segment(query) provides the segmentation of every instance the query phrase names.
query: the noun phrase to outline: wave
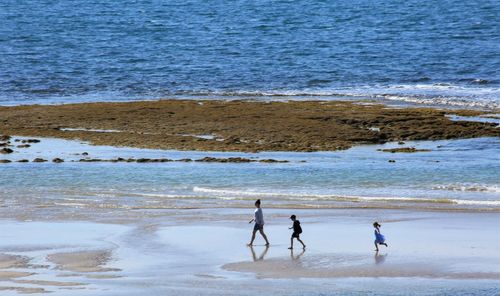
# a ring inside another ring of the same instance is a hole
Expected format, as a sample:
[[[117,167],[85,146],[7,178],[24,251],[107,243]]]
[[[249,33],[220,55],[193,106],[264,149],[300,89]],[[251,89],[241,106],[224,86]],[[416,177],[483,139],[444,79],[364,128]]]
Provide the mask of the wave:
[[[111,101],[116,102],[147,100],[156,100],[164,98],[189,99],[198,99],[202,98],[227,100],[238,99],[251,99],[275,101],[284,100],[373,100],[393,104],[398,103],[407,104],[494,110],[500,108],[500,88],[497,83],[486,83],[479,79],[473,79],[466,84],[430,83],[401,84],[393,85],[364,85],[339,87],[324,85],[299,89],[239,90],[193,90],[150,92],[133,95],[117,92],[92,92],[83,94],[60,97],[53,97],[41,99],[19,99],[0,96],[0,105],[7,106],[25,104],[58,104]],[[325,81],[320,80],[321,84],[329,84]]]
[[[488,185],[472,184],[468,185],[460,184],[450,184],[448,185],[441,185],[435,186],[431,189],[438,190],[460,191],[463,192],[483,192],[500,193],[500,186],[496,185]]]
[[[270,192],[245,191],[225,189],[217,189],[198,187],[194,187],[192,191],[197,192],[216,194],[218,198],[229,199],[226,195],[232,195],[234,199],[239,199],[233,196],[254,197],[283,197],[283,200],[308,201],[327,201],[350,202],[378,202],[423,203],[446,204],[468,205],[489,206],[500,206],[500,200],[471,200],[459,199],[437,198],[402,197],[394,197],[388,196],[384,197],[376,196],[356,196],[342,195],[320,194],[310,194]]]
[[[225,98],[240,98],[244,97],[267,98],[274,100],[282,98],[285,99],[305,99],[309,98],[322,99],[375,99],[385,101],[396,101],[414,104],[452,106],[459,107],[495,109],[500,108],[500,88],[496,87],[474,86],[464,86],[441,83],[435,84],[409,84],[405,85],[369,86],[370,85],[338,88],[328,88],[293,90],[265,90],[213,91],[191,91],[176,93],[175,95],[185,95],[202,97],[211,96]]]

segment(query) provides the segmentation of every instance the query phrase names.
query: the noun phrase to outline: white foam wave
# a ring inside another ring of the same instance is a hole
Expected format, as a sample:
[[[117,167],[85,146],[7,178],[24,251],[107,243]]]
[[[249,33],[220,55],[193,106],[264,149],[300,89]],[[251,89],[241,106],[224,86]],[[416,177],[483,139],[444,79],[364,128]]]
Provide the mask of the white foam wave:
[[[402,197],[397,197],[387,196],[383,197],[375,196],[356,196],[342,195],[320,194],[306,194],[296,193],[274,192],[243,191],[226,189],[217,189],[198,187],[194,187],[192,191],[199,192],[216,194],[218,198],[222,198],[227,199],[228,197],[223,195],[259,197],[283,197],[284,200],[297,200],[302,201],[306,200],[313,201],[328,201],[361,202],[390,202],[423,203],[454,204],[467,205],[500,206],[500,200],[469,200],[457,199],[435,198]]]
[[[439,84],[418,84],[396,85],[370,85],[350,87],[311,89],[287,90],[282,90],[218,91],[194,92],[188,95],[202,96],[237,97],[269,97],[270,100],[275,100],[281,97],[290,98],[288,97],[305,98],[309,97],[330,98],[367,98],[427,105],[437,105],[476,108],[480,108],[495,109],[500,108],[500,88],[489,86],[468,86],[437,83]]]
[[[261,195],[270,196],[283,196],[288,195],[290,196],[295,194],[272,193],[268,192],[241,191],[226,189],[216,189],[199,187],[195,186],[193,189],[194,192],[215,193],[218,194],[241,195],[248,196],[263,196]]]
[[[447,190],[451,191],[472,192],[483,192],[500,193],[500,186],[496,185],[491,185],[471,184],[450,184],[446,185],[442,185],[434,186],[433,189],[436,190]]]
[[[453,202],[460,205],[479,205],[486,206],[484,205],[493,206],[500,206],[500,201],[480,201],[466,200],[462,200],[454,199]]]

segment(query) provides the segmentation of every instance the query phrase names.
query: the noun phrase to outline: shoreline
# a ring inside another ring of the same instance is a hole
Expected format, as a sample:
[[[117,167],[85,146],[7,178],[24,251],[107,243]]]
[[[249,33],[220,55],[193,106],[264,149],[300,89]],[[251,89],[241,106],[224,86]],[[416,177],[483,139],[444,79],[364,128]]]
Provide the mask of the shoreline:
[[[90,145],[76,141],[47,138],[37,138],[37,142],[26,148],[14,148],[14,152],[0,157],[3,173],[3,205],[19,203],[23,210],[10,210],[7,206],[0,211],[6,217],[24,216],[24,211],[40,212],[40,207],[44,209],[40,214],[73,212],[78,207],[78,217],[91,217],[105,213],[111,209],[119,216],[131,211],[155,213],[170,210],[216,208],[245,208],[257,197],[267,200],[267,207],[278,209],[408,209],[444,212],[499,212],[498,185],[487,178],[465,178],[461,175],[450,178],[424,178],[417,182],[405,177],[396,183],[389,180],[402,174],[413,176],[435,172],[452,177],[457,168],[465,171],[472,166],[479,168],[495,161],[495,149],[485,150],[485,147],[495,148],[496,138],[486,138],[465,140],[425,141],[406,142],[406,144],[432,152],[410,153],[388,153],[379,151],[385,148],[399,147],[398,143],[393,142],[382,145],[359,146],[345,151],[321,152],[266,152],[252,153],[230,152],[175,151]],[[33,184],[38,184],[44,188],[51,188],[51,194],[36,197],[30,189],[17,184],[28,176]],[[492,158],[477,161],[475,152],[471,153],[471,148],[484,152],[491,151]],[[298,181],[291,187],[279,178],[270,176],[270,172]],[[388,179],[386,183],[380,183],[375,187],[368,185],[377,180],[379,174],[385,174]],[[309,172],[314,172],[318,176],[331,176],[328,182],[311,178]],[[12,136],[10,142],[15,143],[27,142],[30,138]],[[452,156],[461,159],[471,159],[472,163],[457,163],[448,157]],[[135,186],[129,187],[122,178],[138,180]],[[57,180],[47,180],[44,171],[58,176]],[[187,185],[183,186],[174,185],[177,178]],[[399,182],[406,182],[410,189],[399,186]],[[74,182],[91,186],[73,187]],[[366,186],[357,186],[360,182],[368,182]],[[349,173],[350,177],[336,178]],[[178,177],[172,176],[171,172],[177,172]],[[162,163],[155,160],[171,160]],[[75,171],[81,171],[81,175],[75,175]]]
[[[62,105],[31,105],[0,107],[0,118],[4,119],[0,126],[0,134],[39,137],[51,137],[87,141],[93,144],[127,147],[182,150],[259,152],[264,151],[290,151],[305,152],[342,150],[364,144],[379,144],[395,141],[455,139],[500,136],[500,132],[495,123],[451,120],[448,115],[471,116],[490,114],[492,112],[468,110],[444,110],[429,108],[390,108],[381,104],[365,104],[361,101],[299,101],[277,102],[188,100],[146,101],[66,104]]]

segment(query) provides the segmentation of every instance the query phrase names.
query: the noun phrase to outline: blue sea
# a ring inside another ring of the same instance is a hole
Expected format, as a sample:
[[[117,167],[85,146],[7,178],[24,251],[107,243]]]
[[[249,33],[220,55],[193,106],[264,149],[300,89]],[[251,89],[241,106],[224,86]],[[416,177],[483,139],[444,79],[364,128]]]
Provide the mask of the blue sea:
[[[304,0],[300,1],[222,1],[200,0],[182,1],[128,0],[106,1],[89,0],[69,1],[40,0],[36,1],[2,0],[0,4],[0,104],[5,105],[174,98],[320,99],[372,99],[385,102],[470,108],[491,109],[500,107],[500,2],[471,0],[407,1],[371,1],[367,0],[337,1]]]

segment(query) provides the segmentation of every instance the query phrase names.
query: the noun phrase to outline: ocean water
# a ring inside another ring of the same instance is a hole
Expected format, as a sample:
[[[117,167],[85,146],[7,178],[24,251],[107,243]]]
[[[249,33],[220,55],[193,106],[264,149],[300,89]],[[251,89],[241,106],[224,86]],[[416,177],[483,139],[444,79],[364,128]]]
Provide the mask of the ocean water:
[[[282,97],[295,99],[355,99],[364,98],[392,102],[474,108],[498,108],[500,104],[500,23],[500,2],[487,0],[383,1],[356,0],[347,2],[306,0],[302,1],[217,1],[213,0],[165,1],[120,0],[116,1],[81,0],[77,1],[26,1],[4,0],[0,2],[0,104],[61,103],[91,101],[154,99],[169,97],[238,98],[273,99]]]
[[[498,138],[481,138],[464,140],[409,142],[405,145],[433,151],[416,153],[385,153],[376,149],[398,147],[397,143],[362,146],[343,151],[306,153],[284,152],[242,153],[171,151],[93,146],[72,141],[45,139],[31,147],[3,157],[13,161],[41,157],[50,160],[56,156],[65,159],[65,163],[9,163],[0,165],[0,213],[5,217],[51,218],[70,214],[87,215],[88,220],[98,219],[101,215],[119,217],[121,212],[133,215],[142,211],[202,208],[228,208],[251,207],[257,198],[263,199],[266,207],[283,208],[394,208],[453,211],[457,210],[490,211],[500,211],[500,147]],[[111,159],[119,157],[180,159],[185,158],[199,159],[206,156],[219,157],[244,157],[258,159],[271,158],[290,161],[287,163],[202,163],[198,162],[136,163],[78,163],[82,152],[88,152],[91,158]]]

